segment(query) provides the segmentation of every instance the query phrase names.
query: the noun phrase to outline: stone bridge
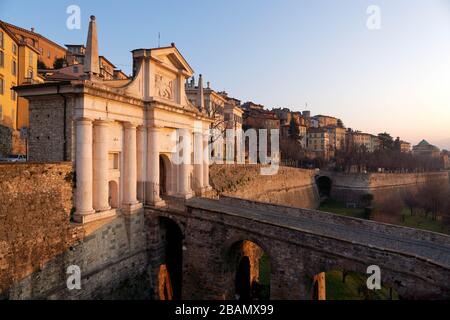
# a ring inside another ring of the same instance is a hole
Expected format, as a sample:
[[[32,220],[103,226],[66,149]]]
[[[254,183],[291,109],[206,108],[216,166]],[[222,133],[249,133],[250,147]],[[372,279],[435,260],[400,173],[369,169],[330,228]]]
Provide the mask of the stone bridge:
[[[204,198],[183,199],[166,196],[166,207],[158,208],[147,206],[132,213],[117,211],[116,216],[81,225],[69,221],[72,204],[72,186],[73,170],[70,163],[40,164],[25,163],[14,165],[0,164],[0,299],[156,299],[167,296],[189,299],[213,299],[234,298],[236,292],[247,292],[251,280],[259,280],[259,261],[270,264],[270,299],[310,299],[317,296],[314,280],[319,273],[337,269],[365,274],[369,265],[380,266],[383,284],[394,289],[404,298],[450,298],[450,237],[441,234],[335,215],[317,211],[226,197],[216,200]],[[67,290],[67,268],[74,265],[79,266],[81,271],[81,290]],[[168,279],[172,283],[173,292],[167,292]]]
[[[313,277],[320,273],[338,269],[366,274],[368,265],[378,265],[381,270],[382,283],[396,290],[400,297],[410,299],[427,298],[450,299],[450,237],[435,233],[330,214],[312,210],[288,207],[227,197],[218,200],[197,197],[186,202],[186,211],[170,209],[146,209],[147,217],[155,221],[159,219],[175,222],[180,232],[179,257],[174,261],[180,265],[178,280],[180,284],[180,296],[185,299],[234,299],[235,284],[239,261],[244,256],[249,256],[252,278],[257,266],[243,243],[252,243],[261,249],[270,259],[270,299],[309,299],[313,297],[312,288]],[[164,257],[154,257],[154,271]],[[160,253],[164,244],[158,243]],[[163,228],[159,232],[169,232]]]

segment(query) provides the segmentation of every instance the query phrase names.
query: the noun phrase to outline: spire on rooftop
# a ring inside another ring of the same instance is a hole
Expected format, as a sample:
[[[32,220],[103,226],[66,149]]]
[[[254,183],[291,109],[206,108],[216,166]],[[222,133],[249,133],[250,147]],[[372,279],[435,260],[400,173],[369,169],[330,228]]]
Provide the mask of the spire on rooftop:
[[[199,76],[197,92],[197,106],[200,111],[203,111],[204,109],[204,97],[203,84],[202,75],[200,74]]]
[[[92,15],[90,18],[89,28],[87,40],[83,71],[89,75],[96,74],[100,73],[99,63],[98,44],[95,16]]]

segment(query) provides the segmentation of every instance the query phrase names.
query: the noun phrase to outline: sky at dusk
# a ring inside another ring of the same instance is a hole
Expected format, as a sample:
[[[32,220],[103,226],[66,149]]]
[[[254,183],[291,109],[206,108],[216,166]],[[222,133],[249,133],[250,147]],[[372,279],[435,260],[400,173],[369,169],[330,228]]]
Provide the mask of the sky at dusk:
[[[130,74],[131,68],[131,49],[158,47],[158,31],[161,35],[161,46],[174,42],[196,72],[203,74],[205,81],[210,81],[212,88],[218,91],[225,90],[232,96],[245,101],[250,100],[271,107],[287,107],[297,111],[304,110],[306,102],[312,114],[326,114],[341,118],[346,126],[375,134],[386,131],[414,143],[424,138],[442,148],[450,148],[450,0],[317,0],[313,1],[293,0],[228,0],[112,1],[0,0],[0,19],[25,28],[35,27],[36,31],[60,44],[74,44],[85,43],[90,14],[96,15],[100,54],[104,55],[118,67]],[[81,10],[81,30],[70,30],[65,26],[68,15],[65,11],[69,5],[78,5]],[[366,26],[369,15],[366,11],[371,4],[380,7],[380,29],[371,30]]]

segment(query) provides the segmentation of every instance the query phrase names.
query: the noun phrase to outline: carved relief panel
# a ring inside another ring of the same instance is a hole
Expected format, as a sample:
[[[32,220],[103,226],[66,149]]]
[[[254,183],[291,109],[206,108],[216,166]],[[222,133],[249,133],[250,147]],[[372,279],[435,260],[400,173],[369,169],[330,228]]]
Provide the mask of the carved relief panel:
[[[163,75],[159,74],[155,74],[155,83],[156,95],[162,98],[173,100],[174,98],[174,81]]]

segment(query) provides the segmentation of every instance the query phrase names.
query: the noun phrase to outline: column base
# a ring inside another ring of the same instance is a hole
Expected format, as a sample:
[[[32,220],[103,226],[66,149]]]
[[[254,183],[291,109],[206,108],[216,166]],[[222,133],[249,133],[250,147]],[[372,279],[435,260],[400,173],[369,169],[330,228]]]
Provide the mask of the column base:
[[[189,199],[195,196],[195,193],[192,191],[189,192],[185,194],[184,193],[182,194],[178,193],[175,197],[187,200],[188,199]]]
[[[90,222],[107,218],[112,217],[116,215],[116,209],[111,209],[106,211],[96,212],[94,211],[86,213],[87,212],[79,213],[75,213],[73,218],[75,222],[85,224]]]
[[[122,212],[125,213],[130,214],[137,210],[141,209],[143,206],[143,204],[139,202],[135,202],[137,203],[125,204],[123,204],[122,208]]]
[[[201,197],[204,193],[204,189],[202,188],[198,189],[194,191],[195,196],[199,196]]]
[[[151,202],[151,206],[159,208],[164,207],[166,206],[166,202],[163,200],[161,199],[156,201],[152,203]]]
[[[212,187],[210,186],[206,187],[201,187],[201,188],[196,190],[195,193],[198,196],[203,196],[208,193],[208,192],[212,190]]]
[[[95,211],[93,211],[99,213],[101,212],[111,210],[111,208],[109,205],[108,207],[100,208],[94,208]]]

